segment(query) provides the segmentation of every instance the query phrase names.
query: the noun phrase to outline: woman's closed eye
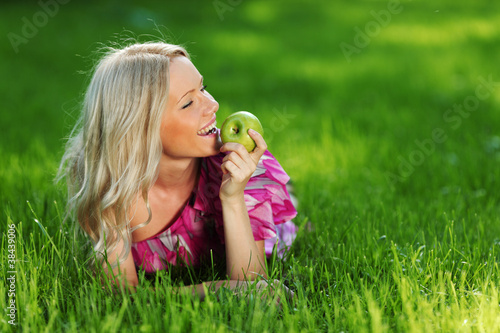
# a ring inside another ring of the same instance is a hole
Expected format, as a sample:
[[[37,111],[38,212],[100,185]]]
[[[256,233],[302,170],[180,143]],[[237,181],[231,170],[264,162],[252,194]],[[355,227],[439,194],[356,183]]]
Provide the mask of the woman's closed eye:
[[[186,109],[187,108],[191,105],[192,105],[193,101],[191,101],[189,102],[182,107],[182,109]],[[200,91],[205,92],[207,87],[207,85],[203,85],[201,89],[200,90]]]

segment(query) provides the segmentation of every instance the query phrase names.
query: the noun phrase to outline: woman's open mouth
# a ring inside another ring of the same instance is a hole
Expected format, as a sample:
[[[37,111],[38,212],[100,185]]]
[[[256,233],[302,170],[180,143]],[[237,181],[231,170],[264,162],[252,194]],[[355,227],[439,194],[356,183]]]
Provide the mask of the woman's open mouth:
[[[211,124],[203,128],[196,133],[200,136],[206,136],[211,135],[217,133],[216,121],[213,121]]]

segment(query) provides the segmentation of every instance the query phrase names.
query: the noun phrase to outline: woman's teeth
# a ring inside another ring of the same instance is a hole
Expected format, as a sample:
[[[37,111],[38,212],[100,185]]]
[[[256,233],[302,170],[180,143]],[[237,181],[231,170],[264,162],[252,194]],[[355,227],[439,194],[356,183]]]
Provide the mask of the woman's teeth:
[[[207,135],[215,133],[217,129],[216,126],[216,122],[215,120],[212,124],[202,129],[197,132],[198,135]]]

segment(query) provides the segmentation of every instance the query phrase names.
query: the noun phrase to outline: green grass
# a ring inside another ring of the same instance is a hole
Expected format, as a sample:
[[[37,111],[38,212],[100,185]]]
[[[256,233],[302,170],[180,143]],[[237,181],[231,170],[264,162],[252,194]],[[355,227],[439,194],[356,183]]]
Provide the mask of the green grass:
[[[496,87],[469,115],[447,121],[446,112],[475,94],[481,77],[500,82],[498,55],[500,51],[500,5],[490,1],[402,1],[403,9],[348,63],[339,46],[343,42],[353,44],[357,28],[373,20],[370,11],[387,9],[387,1],[334,2],[242,1],[220,19],[211,1],[170,4],[157,0],[134,6],[133,1],[69,2],[15,53],[6,36],[9,31],[20,35],[24,16],[30,20],[41,8],[35,3],[9,1],[1,5],[0,26],[5,38],[0,45],[2,106],[0,125],[0,213],[2,230],[0,288],[0,331],[45,332],[70,331],[91,332],[227,332],[315,332],[319,331],[342,332],[496,332],[500,330],[500,301],[498,255],[500,243],[500,87]],[[158,34],[150,17],[173,42],[186,44],[212,93],[220,103],[219,120],[238,109],[254,112],[265,126],[269,148],[293,178],[300,205],[296,224],[312,223],[312,230],[301,229],[287,261],[269,260],[270,274],[286,283],[296,294],[295,304],[284,302],[281,309],[257,297],[211,294],[204,302],[171,293],[173,286],[220,277],[215,268],[202,271],[175,270],[152,278],[141,277],[142,286],[156,286],[156,292],[141,290],[132,297],[111,295],[88,273],[85,237],[74,232],[75,221],[64,221],[64,187],[52,184],[65,140],[75,120],[88,77],[78,73],[90,70],[93,51],[126,29],[136,34]],[[15,223],[16,327],[8,325],[8,228]],[[416,142],[431,141],[433,131],[439,128],[447,138],[425,154]],[[416,161],[409,172],[402,173],[402,161]]]

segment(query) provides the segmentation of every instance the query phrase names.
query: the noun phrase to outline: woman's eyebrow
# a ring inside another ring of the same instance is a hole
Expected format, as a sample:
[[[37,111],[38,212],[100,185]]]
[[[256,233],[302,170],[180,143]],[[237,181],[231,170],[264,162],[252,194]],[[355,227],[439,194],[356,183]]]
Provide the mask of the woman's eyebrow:
[[[194,91],[196,89],[192,89],[188,91],[178,100],[177,104],[179,104],[182,99],[188,94]],[[203,76],[201,76],[200,85],[203,83]]]

